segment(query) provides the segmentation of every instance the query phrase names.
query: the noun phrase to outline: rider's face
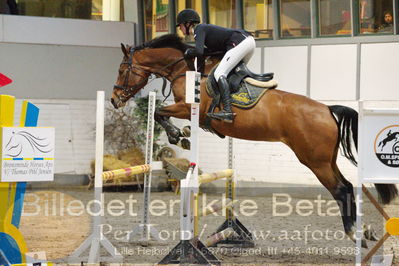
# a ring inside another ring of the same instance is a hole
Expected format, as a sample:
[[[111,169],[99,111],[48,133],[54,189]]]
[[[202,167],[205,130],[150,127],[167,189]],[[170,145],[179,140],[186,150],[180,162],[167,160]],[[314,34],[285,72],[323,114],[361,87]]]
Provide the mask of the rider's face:
[[[190,33],[190,31],[188,31],[187,33],[185,24],[181,24],[180,23],[179,28],[184,35],[189,35]],[[188,22],[186,25],[189,27],[189,26]]]

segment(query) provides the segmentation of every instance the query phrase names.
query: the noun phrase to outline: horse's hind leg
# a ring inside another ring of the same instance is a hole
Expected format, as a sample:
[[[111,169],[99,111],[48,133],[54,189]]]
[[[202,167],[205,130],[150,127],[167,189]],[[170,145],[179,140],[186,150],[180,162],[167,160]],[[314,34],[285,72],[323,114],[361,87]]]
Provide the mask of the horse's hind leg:
[[[311,168],[322,184],[327,188],[334,198],[339,206],[345,232],[351,240],[356,241],[356,203],[355,201],[353,185],[347,180],[343,176],[336,165],[332,165],[329,163],[324,165],[316,168]],[[366,239],[362,239],[362,246],[367,247]]]

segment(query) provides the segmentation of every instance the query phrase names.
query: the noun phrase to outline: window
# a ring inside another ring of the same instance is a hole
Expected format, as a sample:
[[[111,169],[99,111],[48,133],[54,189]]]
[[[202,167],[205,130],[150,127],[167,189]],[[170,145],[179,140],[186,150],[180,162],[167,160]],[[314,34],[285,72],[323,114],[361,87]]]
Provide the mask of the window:
[[[392,0],[359,0],[359,12],[360,34],[386,33],[393,33],[393,11]]]
[[[169,19],[169,0],[145,0],[143,8],[144,8],[145,37],[145,40],[150,40],[157,37],[170,32]]]
[[[192,9],[196,11],[197,11],[200,16],[201,20],[201,22],[203,21],[202,12],[202,1],[200,0],[178,0],[176,3],[176,8],[177,10],[176,15],[181,11],[188,8]],[[181,35],[180,36],[185,38],[185,41],[189,42],[193,42],[195,41],[193,37],[194,36],[184,36],[182,32],[178,29],[177,30],[177,34]]]
[[[222,0],[224,1],[216,0],[209,0],[209,23],[229,28],[235,28],[236,26],[236,9],[235,0]]]
[[[250,32],[257,38],[272,38],[273,32],[273,19],[272,0],[244,0],[243,4],[244,12],[243,11],[244,19],[244,29]]]
[[[103,20],[123,21],[123,1],[117,1],[109,2],[109,4],[103,11],[103,0],[28,0],[17,0],[18,7],[20,15],[50,17],[71,18],[80,19]]]
[[[177,11],[178,11],[177,13],[185,9],[189,8],[197,11],[202,19],[202,1],[200,0],[178,0],[176,4]]]
[[[341,35],[350,35],[352,27],[351,26],[350,3],[350,0],[318,0],[319,14],[319,29],[318,33],[322,36]]]
[[[246,30],[252,33],[255,38],[273,38],[274,30],[278,30],[278,38],[308,38],[312,37],[311,24],[311,15],[315,14],[317,36],[339,36],[352,35],[353,32],[363,34],[393,34],[393,0],[244,0],[237,6],[238,0],[175,0],[176,14],[187,8],[197,10],[203,22],[203,9],[205,2],[208,16],[208,23],[230,28],[237,28],[240,24]],[[147,40],[169,32],[176,25],[170,25],[169,5],[171,0],[143,0],[145,28],[145,36]],[[178,34],[191,43],[195,40],[191,37],[184,36],[178,29]],[[314,3],[315,9],[314,13],[311,13],[311,7]],[[239,6],[243,10],[236,10]],[[274,17],[278,11],[278,18]],[[238,11],[242,11],[242,22],[241,15]],[[277,20],[279,25],[274,25]],[[272,8],[277,7],[277,11]]]
[[[281,33],[282,37],[311,37],[310,16],[310,0],[280,0],[280,9],[281,17],[280,15]]]

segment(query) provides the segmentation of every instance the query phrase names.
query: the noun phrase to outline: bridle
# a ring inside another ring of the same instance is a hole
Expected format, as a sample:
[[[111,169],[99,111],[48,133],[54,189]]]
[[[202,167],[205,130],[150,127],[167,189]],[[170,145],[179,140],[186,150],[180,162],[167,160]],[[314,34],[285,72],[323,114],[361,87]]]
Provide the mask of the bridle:
[[[149,71],[139,66],[133,65],[133,56],[136,49],[134,47],[130,49],[128,59],[122,62],[121,64],[127,64],[128,66],[127,73],[125,77],[124,82],[122,86],[114,85],[114,89],[118,89],[122,90],[122,94],[118,95],[118,99],[125,103],[131,96],[136,94],[143,86],[150,83],[156,79],[156,78],[153,79],[148,82],[148,76],[155,74],[156,77],[160,77],[163,79],[162,93],[165,99],[171,94],[171,90],[167,95],[165,95],[166,81],[166,76],[161,73],[161,72],[169,67],[175,65],[186,58],[182,57],[166,65],[159,69],[153,71]],[[129,79],[131,72],[133,75],[137,75],[143,78],[141,82],[133,86],[129,86]],[[144,75],[134,70],[138,70],[145,73],[147,75]],[[175,78],[170,82],[172,83],[177,78]]]

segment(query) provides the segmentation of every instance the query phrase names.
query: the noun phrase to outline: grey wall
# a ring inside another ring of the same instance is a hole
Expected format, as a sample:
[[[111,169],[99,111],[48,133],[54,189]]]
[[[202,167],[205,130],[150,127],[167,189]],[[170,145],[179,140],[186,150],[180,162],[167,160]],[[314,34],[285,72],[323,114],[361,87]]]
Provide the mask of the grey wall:
[[[15,81],[11,84],[1,89],[1,93],[11,94],[19,98],[48,99],[95,99],[97,90],[103,90],[110,92],[113,84],[117,76],[117,70],[122,58],[122,54],[119,48],[91,47],[48,45],[14,44],[0,43],[0,72],[10,77]]]
[[[1,93],[11,94],[19,98],[42,99],[95,99],[97,90],[105,90],[110,95],[112,86],[116,79],[118,67],[122,59],[122,54],[120,50],[120,43],[134,44],[134,22],[111,22],[33,17],[0,15],[0,72],[10,77],[14,80],[12,84],[1,89]]]

